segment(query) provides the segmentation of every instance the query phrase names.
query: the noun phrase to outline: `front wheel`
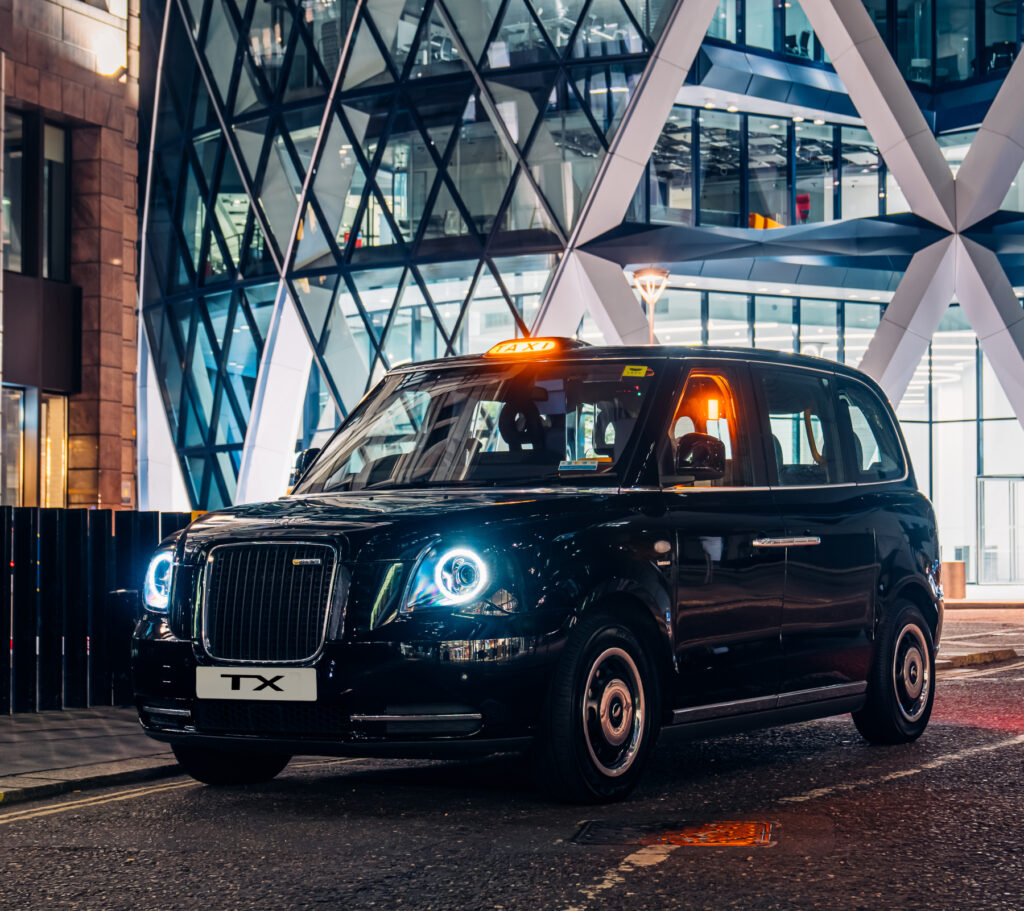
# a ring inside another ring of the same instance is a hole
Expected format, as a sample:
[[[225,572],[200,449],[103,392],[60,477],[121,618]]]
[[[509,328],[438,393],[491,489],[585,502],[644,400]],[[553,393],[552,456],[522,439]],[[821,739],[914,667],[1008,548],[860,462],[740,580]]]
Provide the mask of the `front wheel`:
[[[648,658],[633,632],[614,618],[603,615],[585,619],[573,633],[555,671],[543,719],[541,736],[535,756],[539,784],[556,800],[581,803],[607,803],[625,797],[635,786],[658,733],[659,697],[655,673]]]
[[[283,770],[290,760],[291,756],[272,753],[254,753],[185,745],[172,745],[172,749],[180,765],[194,779],[209,785],[239,785],[261,783],[272,779]]]
[[[884,624],[873,663],[865,707],[852,715],[858,730],[869,742],[879,744],[895,744],[913,741],[922,734],[927,726],[933,706],[935,686],[934,673],[934,647],[931,630],[918,608],[909,602],[895,604],[891,619]]]

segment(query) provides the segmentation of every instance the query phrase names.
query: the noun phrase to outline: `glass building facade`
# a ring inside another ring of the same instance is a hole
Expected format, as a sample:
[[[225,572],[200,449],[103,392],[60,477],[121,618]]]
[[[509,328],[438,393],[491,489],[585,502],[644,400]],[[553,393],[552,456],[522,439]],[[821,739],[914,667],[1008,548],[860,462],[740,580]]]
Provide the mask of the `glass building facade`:
[[[208,0],[171,0],[143,0],[145,120],[153,127],[147,161],[141,314],[161,400],[192,506],[211,509],[233,503],[265,351],[283,301],[296,308],[312,355],[294,449],[320,444],[387,369],[404,362],[485,350],[499,340],[531,333],[614,143],[675,4],[668,0]],[[701,51],[643,166],[621,230],[695,229],[781,238],[785,230],[863,224],[919,230],[898,184],[851,104],[820,89],[831,65],[799,2],[721,0]],[[945,315],[898,408],[922,488],[933,496],[941,522],[944,559],[964,559],[970,581],[1024,583],[1024,433],[966,318],[955,305]],[[858,227],[822,251],[676,257],[669,286],[653,314],[660,339],[671,343],[774,348],[859,364],[914,249],[864,257]],[[985,0],[865,0],[866,7],[910,87],[934,107],[943,91],[998,85],[1018,52],[1022,4]],[[713,83],[723,56],[763,61],[764,71],[801,89],[799,105],[783,103],[777,89]],[[975,135],[986,104],[957,114],[955,128],[937,131],[941,150],[955,175]],[[1023,173],[1007,194],[1002,214],[1024,211]],[[1015,286],[1024,286],[1024,263],[1009,255],[1003,263]],[[608,342],[588,314],[577,331],[587,341]],[[717,102],[693,103],[703,85],[714,85]]]

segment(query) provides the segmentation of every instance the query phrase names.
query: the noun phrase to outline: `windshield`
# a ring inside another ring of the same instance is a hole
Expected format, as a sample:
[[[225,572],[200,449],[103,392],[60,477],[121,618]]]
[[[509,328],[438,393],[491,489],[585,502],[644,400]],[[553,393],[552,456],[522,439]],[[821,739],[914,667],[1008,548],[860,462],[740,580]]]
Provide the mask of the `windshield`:
[[[643,407],[653,386],[654,367],[643,362],[573,361],[561,363],[495,363],[462,368],[434,368],[386,377],[328,445],[295,493],[430,486],[472,486],[610,482],[629,448]]]

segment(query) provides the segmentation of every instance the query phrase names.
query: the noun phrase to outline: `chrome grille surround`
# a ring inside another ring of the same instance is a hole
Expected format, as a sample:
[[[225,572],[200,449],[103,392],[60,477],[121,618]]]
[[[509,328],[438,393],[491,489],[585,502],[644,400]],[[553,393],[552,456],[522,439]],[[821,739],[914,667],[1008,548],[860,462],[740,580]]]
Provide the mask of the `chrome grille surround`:
[[[339,561],[334,545],[322,541],[278,540],[233,542],[214,545],[206,551],[200,581],[201,640],[205,654],[219,663],[284,665],[313,663],[322,651],[335,602]]]

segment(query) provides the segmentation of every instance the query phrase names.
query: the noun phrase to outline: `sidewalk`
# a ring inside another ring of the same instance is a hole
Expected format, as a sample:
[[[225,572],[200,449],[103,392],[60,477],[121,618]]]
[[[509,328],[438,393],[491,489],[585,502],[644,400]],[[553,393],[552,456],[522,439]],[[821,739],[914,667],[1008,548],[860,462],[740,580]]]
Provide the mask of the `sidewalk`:
[[[141,731],[134,708],[96,708],[0,716],[0,805],[78,790],[139,781],[181,773],[169,747],[150,739]]]
[[[120,784],[182,774],[169,748],[147,737],[139,726],[134,708],[99,708],[0,716],[0,805],[85,789]],[[975,604],[948,610],[936,669],[964,668],[1024,657],[1024,605],[1008,609],[977,608]]]

